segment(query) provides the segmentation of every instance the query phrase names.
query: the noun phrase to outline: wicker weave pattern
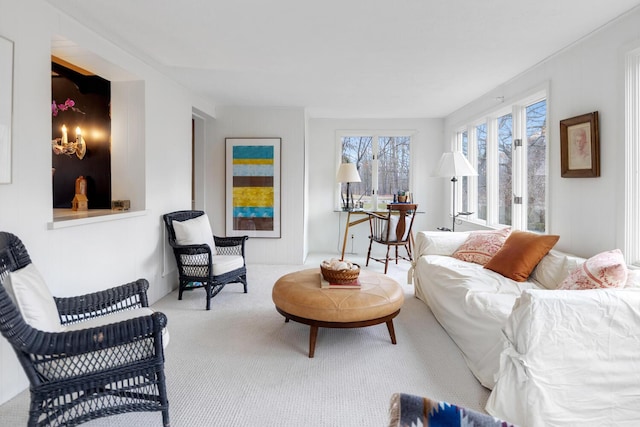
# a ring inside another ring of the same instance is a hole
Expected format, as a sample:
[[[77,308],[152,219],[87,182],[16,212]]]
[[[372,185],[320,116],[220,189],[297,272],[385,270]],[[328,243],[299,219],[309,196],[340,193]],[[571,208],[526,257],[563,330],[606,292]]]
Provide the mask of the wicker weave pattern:
[[[48,333],[31,328],[24,320],[2,284],[9,272],[25,267],[31,260],[21,241],[13,234],[0,231],[0,331],[13,347],[30,382],[31,398],[28,426],[74,426],[96,418],[133,411],[161,411],[163,425],[169,426],[168,404],[165,381],[162,330],[168,325],[166,316],[159,312],[103,326],[59,333]],[[148,305],[146,293],[148,281],[142,279],[105,291],[72,298],[55,298],[63,323],[75,322],[105,313]]]
[[[206,309],[210,310],[210,300],[221,291],[223,287],[230,283],[243,283],[244,293],[247,293],[246,266],[221,275],[214,275],[212,264],[213,260],[211,250],[208,245],[177,245],[175,232],[173,226],[173,221],[183,221],[204,215],[204,211],[187,210],[174,212],[162,215],[166,227],[169,243],[172,247],[178,268],[179,284],[179,299],[181,299],[184,291],[199,288],[205,288],[206,294]],[[223,237],[213,236],[216,249],[218,255],[232,255],[245,256],[245,243],[248,238],[247,236],[235,237]]]

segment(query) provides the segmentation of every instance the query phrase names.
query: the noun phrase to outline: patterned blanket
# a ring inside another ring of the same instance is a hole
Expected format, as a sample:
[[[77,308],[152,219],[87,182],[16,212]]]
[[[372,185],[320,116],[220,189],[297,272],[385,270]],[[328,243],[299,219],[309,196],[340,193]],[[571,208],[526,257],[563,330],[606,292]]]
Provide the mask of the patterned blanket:
[[[427,398],[413,395],[396,393],[391,398],[389,427],[507,427],[516,427],[511,424],[488,415],[444,402],[431,400]]]

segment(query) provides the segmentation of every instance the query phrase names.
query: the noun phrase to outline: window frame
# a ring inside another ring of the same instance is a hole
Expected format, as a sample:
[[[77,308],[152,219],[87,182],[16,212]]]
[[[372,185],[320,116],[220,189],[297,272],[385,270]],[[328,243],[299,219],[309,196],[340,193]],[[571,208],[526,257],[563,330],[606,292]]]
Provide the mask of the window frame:
[[[640,266],[640,146],[640,117],[637,117],[640,113],[640,44],[635,44],[627,49],[624,54],[624,64],[625,122],[624,126],[625,154],[625,190],[624,237],[624,250],[625,260],[629,265]]]
[[[371,202],[372,206],[378,206],[378,181],[377,177],[378,173],[378,139],[381,137],[409,137],[409,185],[408,192],[413,193],[414,171],[414,147],[415,139],[414,137],[417,132],[414,130],[404,130],[400,129],[388,130],[377,129],[375,130],[370,129],[366,130],[337,130],[335,134],[336,148],[336,160],[335,173],[336,175],[342,161],[342,137],[372,137],[372,151],[375,153],[376,157],[372,162],[372,187]],[[341,183],[336,182],[334,194],[334,210],[341,210]]]
[[[478,161],[477,128],[486,124],[486,164],[487,207],[486,220],[478,217],[478,176],[464,177],[458,181],[456,206],[466,206],[474,213],[460,220],[492,228],[501,228],[506,226],[520,230],[528,230],[528,174],[526,113],[528,107],[542,100],[546,101],[546,120],[547,125],[545,159],[545,212],[549,210],[549,176],[548,172],[549,158],[549,104],[548,87],[544,86],[517,98],[464,123],[456,128],[451,139],[451,148],[456,151],[463,151],[463,134],[467,133],[467,157],[471,164],[477,167]],[[511,224],[502,224],[499,220],[499,174],[498,119],[511,113],[512,127],[512,181]],[[467,192],[467,200],[462,200],[464,180],[466,180]],[[545,232],[549,229],[548,222],[549,215],[545,215],[544,228]],[[520,146],[514,145],[517,138],[524,142]],[[514,197],[521,197],[521,203],[515,203]]]

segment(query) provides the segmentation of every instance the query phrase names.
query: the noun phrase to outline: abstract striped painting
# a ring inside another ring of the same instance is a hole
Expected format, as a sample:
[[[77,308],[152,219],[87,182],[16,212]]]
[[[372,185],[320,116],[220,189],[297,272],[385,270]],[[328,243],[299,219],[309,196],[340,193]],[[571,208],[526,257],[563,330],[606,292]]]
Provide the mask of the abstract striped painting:
[[[280,138],[227,138],[227,236],[248,235],[254,237],[280,237]]]

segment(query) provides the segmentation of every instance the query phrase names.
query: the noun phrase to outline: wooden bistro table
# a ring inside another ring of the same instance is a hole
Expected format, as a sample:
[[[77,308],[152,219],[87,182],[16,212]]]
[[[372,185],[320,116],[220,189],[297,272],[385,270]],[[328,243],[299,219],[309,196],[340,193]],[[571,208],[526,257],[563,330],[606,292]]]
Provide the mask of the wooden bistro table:
[[[404,292],[397,282],[385,275],[379,273],[361,270],[359,277],[361,289],[333,289],[321,287],[321,275],[319,267],[287,274],[278,279],[274,285],[272,292],[272,298],[278,312],[285,317],[285,322],[293,320],[310,326],[309,349],[309,359],[314,357],[318,328],[356,328],[386,323],[392,343],[396,344],[393,320],[398,314],[404,301]]]

